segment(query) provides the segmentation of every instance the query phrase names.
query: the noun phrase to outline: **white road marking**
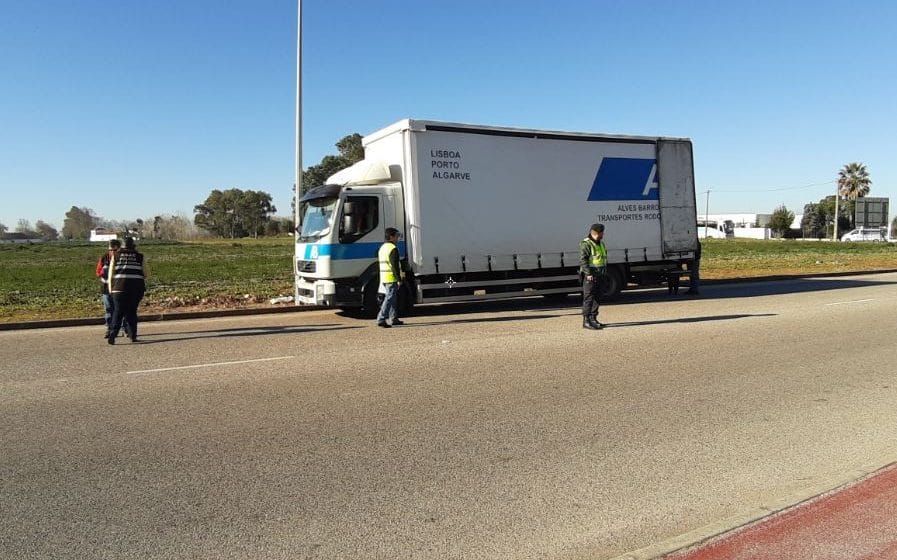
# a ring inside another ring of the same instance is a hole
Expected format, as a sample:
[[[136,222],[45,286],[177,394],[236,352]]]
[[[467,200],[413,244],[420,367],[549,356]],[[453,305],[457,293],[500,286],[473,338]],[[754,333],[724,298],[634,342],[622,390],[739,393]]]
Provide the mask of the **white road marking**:
[[[865,299],[861,300],[857,300],[838,302],[825,304],[825,306],[830,306],[841,305],[859,303],[863,303],[867,302],[874,301],[874,299]]]
[[[232,365],[259,362],[282,360],[295,358],[295,356],[282,356],[280,357],[262,358],[256,359],[236,361],[210,363],[154,369],[130,371],[126,372],[128,374],[136,374],[160,372],[187,369],[211,367],[223,365]]]

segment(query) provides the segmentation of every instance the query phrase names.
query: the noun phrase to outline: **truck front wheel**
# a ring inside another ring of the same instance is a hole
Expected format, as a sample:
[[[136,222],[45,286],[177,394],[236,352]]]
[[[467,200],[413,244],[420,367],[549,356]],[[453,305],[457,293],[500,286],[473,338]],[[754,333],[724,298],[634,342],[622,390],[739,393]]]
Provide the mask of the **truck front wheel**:
[[[362,318],[372,319],[376,317],[380,307],[380,301],[378,297],[378,282],[374,281],[370,281],[364,286],[362,297],[362,306],[360,314]]]

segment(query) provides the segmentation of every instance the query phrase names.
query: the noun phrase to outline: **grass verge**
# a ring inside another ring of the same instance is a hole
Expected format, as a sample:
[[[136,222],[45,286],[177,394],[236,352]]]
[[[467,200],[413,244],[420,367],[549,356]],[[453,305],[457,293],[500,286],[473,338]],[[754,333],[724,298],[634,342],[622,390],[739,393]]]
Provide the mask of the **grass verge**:
[[[190,242],[143,242],[138,249],[144,253],[149,271],[148,290],[141,308],[144,312],[241,308],[266,305],[271,297],[293,294],[293,238],[268,238]],[[0,245],[0,322],[8,322],[101,316],[100,287],[94,276],[95,264],[104,249],[102,244],[57,242],[31,245]],[[707,279],[723,279],[897,269],[897,246],[885,243],[838,243],[823,241],[775,240],[711,240],[704,240],[701,277]]]

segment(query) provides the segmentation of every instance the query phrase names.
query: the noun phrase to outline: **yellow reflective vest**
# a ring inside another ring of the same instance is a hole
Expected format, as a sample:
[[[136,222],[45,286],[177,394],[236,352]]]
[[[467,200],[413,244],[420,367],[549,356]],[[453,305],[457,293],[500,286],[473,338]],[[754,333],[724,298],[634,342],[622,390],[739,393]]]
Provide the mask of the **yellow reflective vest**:
[[[595,268],[607,266],[607,254],[605,246],[601,242],[596,242],[590,237],[586,237],[582,243],[588,245],[591,255],[590,266]]]
[[[380,281],[385,284],[394,283],[398,282],[401,277],[401,271],[393,268],[398,265],[398,257],[396,245],[390,242],[386,242],[380,248],[378,254]],[[392,252],[396,250],[396,256],[395,261],[391,261]]]

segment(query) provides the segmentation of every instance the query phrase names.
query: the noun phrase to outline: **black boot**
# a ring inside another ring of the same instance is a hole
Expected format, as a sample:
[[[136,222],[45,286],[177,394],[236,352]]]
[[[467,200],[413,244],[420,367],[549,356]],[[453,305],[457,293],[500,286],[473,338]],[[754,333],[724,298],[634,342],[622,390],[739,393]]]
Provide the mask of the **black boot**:
[[[597,321],[597,317],[593,316],[589,318],[589,322],[592,326],[593,329],[598,330],[602,329],[606,326],[605,325]]]
[[[591,319],[592,318],[584,318],[583,321],[583,328],[586,329],[594,330],[598,330],[599,327],[596,326]]]

